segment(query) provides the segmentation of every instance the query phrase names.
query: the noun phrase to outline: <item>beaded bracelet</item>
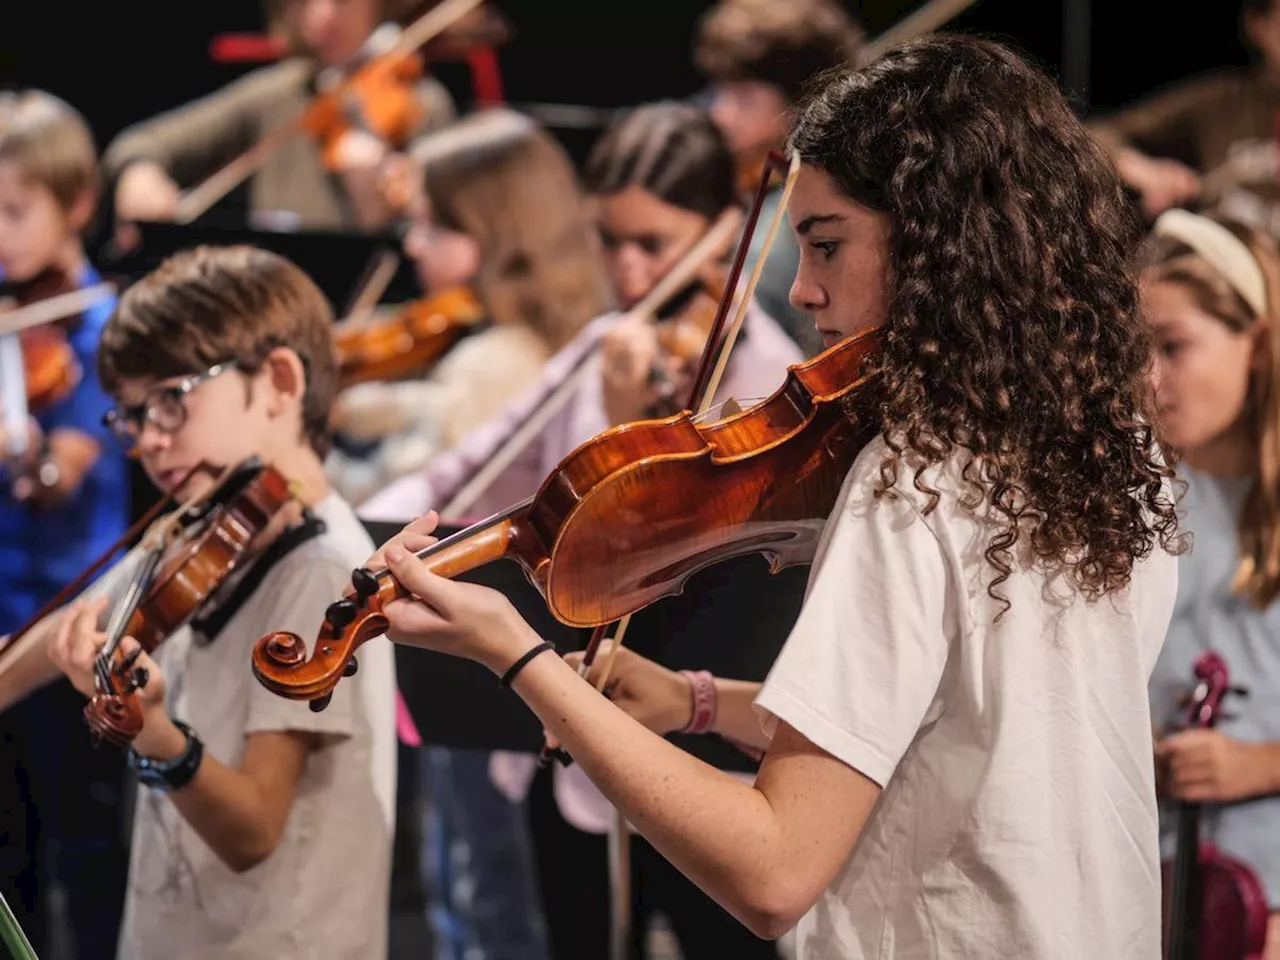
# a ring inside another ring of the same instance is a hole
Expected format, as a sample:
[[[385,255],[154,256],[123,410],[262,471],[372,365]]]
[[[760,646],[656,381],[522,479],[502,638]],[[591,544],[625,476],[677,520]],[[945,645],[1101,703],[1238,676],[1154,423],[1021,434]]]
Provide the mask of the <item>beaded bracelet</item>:
[[[706,671],[680,671],[689,680],[691,688],[692,710],[690,722],[678,732],[690,734],[702,734],[711,730],[715,717],[717,700],[713,674]]]

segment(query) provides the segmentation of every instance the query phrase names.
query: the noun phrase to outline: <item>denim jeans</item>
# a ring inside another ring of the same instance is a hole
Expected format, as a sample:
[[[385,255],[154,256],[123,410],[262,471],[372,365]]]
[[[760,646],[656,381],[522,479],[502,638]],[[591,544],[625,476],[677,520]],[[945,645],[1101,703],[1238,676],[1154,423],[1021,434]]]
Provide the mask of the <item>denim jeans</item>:
[[[423,863],[429,918],[436,944],[436,960],[548,960],[549,954],[525,805],[510,801],[497,790],[490,778],[488,751],[425,746],[420,754],[428,806],[423,835]]]

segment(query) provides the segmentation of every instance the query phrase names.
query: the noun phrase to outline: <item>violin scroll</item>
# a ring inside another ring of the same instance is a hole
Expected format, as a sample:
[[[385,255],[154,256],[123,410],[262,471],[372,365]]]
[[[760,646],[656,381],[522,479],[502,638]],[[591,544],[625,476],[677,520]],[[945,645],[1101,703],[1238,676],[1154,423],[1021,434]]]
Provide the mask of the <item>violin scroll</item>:
[[[328,706],[338,676],[351,678],[359,668],[354,653],[358,646],[386,632],[388,622],[381,609],[388,601],[406,595],[399,583],[386,574],[381,578],[364,567],[353,572],[351,592],[329,606],[312,656],[309,661],[306,642],[298,635],[287,631],[275,631],[258,640],[253,655],[253,670],[259,681],[274,692],[293,699],[307,699],[316,713]]]
[[[139,646],[132,654],[122,658],[113,658],[112,664],[98,663],[98,678],[99,692],[94,695],[84,709],[84,715],[95,744],[105,740],[121,747],[128,747],[143,729],[143,718],[136,694],[149,680],[148,670],[135,664],[143,649]]]

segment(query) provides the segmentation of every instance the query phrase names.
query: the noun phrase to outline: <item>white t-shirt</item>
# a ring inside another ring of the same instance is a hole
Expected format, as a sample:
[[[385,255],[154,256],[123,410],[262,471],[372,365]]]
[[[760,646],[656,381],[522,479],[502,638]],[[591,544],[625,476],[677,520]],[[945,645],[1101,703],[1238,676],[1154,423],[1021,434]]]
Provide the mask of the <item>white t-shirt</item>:
[[[1177,561],[1158,547],[1135,567],[1127,590],[1092,604],[1072,592],[1066,577],[1018,568],[998,589],[1013,605],[997,623],[992,618],[1002,607],[986,593],[995,572],[982,555],[996,526],[965,511],[955,461],[925,474],[942,499],[926,517],[927,498],[912,488],[912,468],[900,467],[896,497],[873,498],[885,446],[879,439],[864,450],[851,470],[816,555],[804,608],[757,701],[769,727],[777,718],[884,788],[857,844],[835,879],[796,928],[800,958],[995,958],[1083,960],[1158,960],[1160,953],[1160,874],[1147,682],[1169,621],[1177,583]]]
[[[259,637],[276,629],[297,632],[312,648],[329,604],[342,595],[352,571],[372,554],[372,543],[348,504],[332,493],[312,509],[326,529],[279,559],[211,641],[197,637],[190,625],[175,632],[153,655],[165,674],[169,715],[190,724],[204,744],[206,754],[229,766],[238,766],[249,733],[292,730],[321,733],[322,745],[308,755],[282,837],[273,853],[253,868],[237,874],[202,840],[164,793],[139,789],[119,955],[122,960],[357,960],[386,954],[396,775],[394,651],[385,640],[368,643],[357,652],[358,672],[338,685],[327,709],[314,714],[307,703],[284,699],[269,691],[252,676],[251,652]],[[138,557],[135,553],[114,568],[95,590],[120,594]],[[229,582],[221,598],[235,591]]]

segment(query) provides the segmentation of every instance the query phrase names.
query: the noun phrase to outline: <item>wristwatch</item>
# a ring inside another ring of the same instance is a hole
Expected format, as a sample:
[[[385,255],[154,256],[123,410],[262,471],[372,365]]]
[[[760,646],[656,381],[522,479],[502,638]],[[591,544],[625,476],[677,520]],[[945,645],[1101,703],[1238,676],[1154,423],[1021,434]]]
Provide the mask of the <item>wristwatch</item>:
[[[186,747],[181,755],[166,761],[140,755],[130,746],[125,760],[137,776],[140,783],[152,789],[164,792],[174,791],[186,785],[193,778],[199,767],[203,756],[203,744],[191,728],[181,721],[173,720],[173,724],[186,735]]]

